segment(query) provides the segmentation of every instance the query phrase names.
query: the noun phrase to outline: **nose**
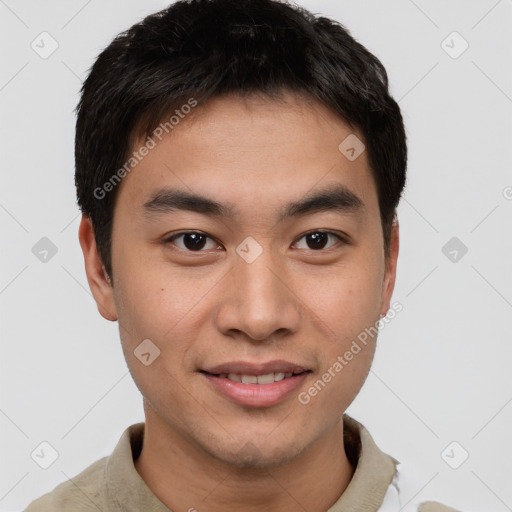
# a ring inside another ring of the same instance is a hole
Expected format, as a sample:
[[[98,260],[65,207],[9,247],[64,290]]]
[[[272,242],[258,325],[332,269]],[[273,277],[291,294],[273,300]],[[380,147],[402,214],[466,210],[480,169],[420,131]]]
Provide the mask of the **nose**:
[[[241,258],[236,259],[233,267],[226,277],[222,291],[222,296],[217,311],[216,320],[218,329],[227,336],[231,336],[242,333],[253,341],[263,341],[268,339],[295,333],[299,327],[300,317],[300,302],[293,288],[293,282],[289,275],[273,258],[269,250],[264,250],[262,254],[254,261],[250,263]]]

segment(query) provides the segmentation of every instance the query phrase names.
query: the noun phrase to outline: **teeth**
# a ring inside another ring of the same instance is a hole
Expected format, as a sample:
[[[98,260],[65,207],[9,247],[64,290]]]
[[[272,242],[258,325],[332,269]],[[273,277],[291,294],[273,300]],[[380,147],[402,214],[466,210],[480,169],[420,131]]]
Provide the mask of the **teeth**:
[[[261,375],[257,377],[257,380],[258,384],[269,384],[274,382],[274,374],[272,373],[269,374]]]
[[[219,377],[228,379],[232,381],[247,384],[269,384],[280,381],[286,378],[289,378],[294,374],[290,373],[285,373],[279,372],[277,373],[271,373],[257,376],[251,375],[247,375],[231,373],[227,374],[220,374]]]

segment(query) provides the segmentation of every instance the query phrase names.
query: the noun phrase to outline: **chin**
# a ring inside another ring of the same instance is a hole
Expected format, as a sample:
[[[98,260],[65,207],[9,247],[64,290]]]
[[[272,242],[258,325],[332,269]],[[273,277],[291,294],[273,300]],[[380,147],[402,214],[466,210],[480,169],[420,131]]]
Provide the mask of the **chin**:
[[[287,438],[286,444],[280,443],[269,444],[268,435],[262,435],[260,441],[253,436],[246,436],[252,440],[239,439],[233,443],[233,439],[229,439],[230,446],[218,446],[214,448],[210,446],[207,449],[213,457],[226,464],[241,469],[267,469],[281,466],[293,460],[306,450],[307,446],[300,445],[298,439],[295,443]]]

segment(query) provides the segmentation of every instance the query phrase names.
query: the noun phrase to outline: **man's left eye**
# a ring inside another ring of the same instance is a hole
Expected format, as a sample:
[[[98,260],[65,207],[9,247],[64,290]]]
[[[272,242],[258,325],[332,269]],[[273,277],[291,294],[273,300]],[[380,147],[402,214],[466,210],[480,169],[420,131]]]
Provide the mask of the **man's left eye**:
[[[309,247],[298,247],[314,250],[319,250],[332,247],[335,243],[340,241],[345,243],[345,241],[341,236],[331,232],[325,231],[313,231],[302,236],[300,240],[306,239],[306,243]],[[336,240],[331,245],[327,246],[329,237],[330,236]]]

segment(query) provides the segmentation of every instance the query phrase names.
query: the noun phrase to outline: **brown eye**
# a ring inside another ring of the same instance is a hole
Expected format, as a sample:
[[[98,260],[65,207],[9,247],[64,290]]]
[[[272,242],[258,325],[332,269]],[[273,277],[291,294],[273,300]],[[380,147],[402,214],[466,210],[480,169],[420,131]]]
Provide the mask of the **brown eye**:
[[[302,236],[300,240],[305,239],[307,247],[298,247],[314,250],[320,250],[325,249],[329,241],[329,236],[335,239],[333,243],[326,248],[332,247],[338,241],[344,242],[341,236],[331,232],[325,231],[313,231]]]
[[[166,243],[171,242],[181,249],[188,251],[199,252],[205,249],[209,250],[220,246],[206,234],[199,232],[183,232],[172,236],[166,240]],[[181,240],[181,243],[175,243],[175,240]],[[208,241],[210,244],[208,247]]]

